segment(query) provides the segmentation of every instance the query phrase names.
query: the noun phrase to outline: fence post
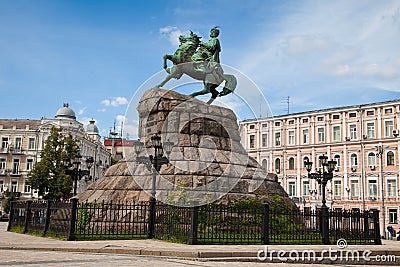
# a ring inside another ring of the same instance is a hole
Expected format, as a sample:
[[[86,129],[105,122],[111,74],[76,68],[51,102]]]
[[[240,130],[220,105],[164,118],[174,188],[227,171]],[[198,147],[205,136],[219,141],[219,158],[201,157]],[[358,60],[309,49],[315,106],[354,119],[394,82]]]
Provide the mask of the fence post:
[[[370,236],[369,223],[369,218],[368,214],[369,212],[364,210],[363,213],[364,226],[363,227],[364,238],[365,240],[369,240]]]
[[[78,199],[76,198],[72,198],[71,201],[71,214],[69,231],[67,239],[69,241],[74,241],[76,237],[75,238],[76,223],[77,217],[77,213]]]
[[[26,201],[25,219],[24,232],[23,230],[24,235],[26,233],[28,229],[28,225],[31,218],[31,205],[32,201],[31,200],[27,200],[29,201]]]
[[[379,215],[379,210],[373,210],[373,214],[372,212],[374,223],[374,242],[376,245],[380,245],[382,244],[381,239],[380,232]]]
[[[14,212],[15,206],[16,201],[15,203],[15,201],[11,201],[10,204],[9,219],[8,225],[7,227],[7,231],[10,231],[12,226],[12,222],[14,221],[14,216],[15,210]]]
[[[265,202],[262,206],[262,238],[263,244],[268,245],[269,243],[269,205],[266,203]]]
[[[198,219],[199,203],[196,201],[193,202],[194,206],[192,208],[191,219],[191,223],[189,235],[189,245],[194,245],[198,244],[197,236],[198,232]]]
[[[50,209],[51,209],[52,200],[48,200],[47,203],[46,211],[46,215],[44,229],[42,235],[43,237],[47,235],[46,234],[48,230],[50,222],[50,217],[51,213]]]
[[[155,228],[156,210],[156,201],[155,197],[151,197],[149,204],[149,215],[148,234],[148,238],[151,239],[155,237]]]

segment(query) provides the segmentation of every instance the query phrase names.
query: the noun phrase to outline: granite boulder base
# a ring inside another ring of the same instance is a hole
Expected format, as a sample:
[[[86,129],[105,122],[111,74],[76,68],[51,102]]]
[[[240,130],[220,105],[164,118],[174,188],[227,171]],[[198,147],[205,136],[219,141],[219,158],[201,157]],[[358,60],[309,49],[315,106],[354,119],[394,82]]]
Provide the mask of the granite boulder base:
[[[148,90],[144,93],[137,107],[139,115],[139,137],[145,144],[145,150],[138,156],[147,156],[153,154],[150,137],[161,132],[162,141],[172,141],[175,145],[169,157],[169,163],[163,166],[156,178],[157,200],[172,203],[178,203],[182,205],[191,205],[195,201],[202,203],[207,203],[217,200],[225,202],[252,197],[265,198],[269,199],[276,194],[280,195],[291,207],[295,205],[277,181],[276,175],[266,173],[261,167],[256,160],[249,156],[241,144],[237,119],[233,111],[224,107],[213,105],[209,105],[198,99],[172,91],[156,88]],[[77,196],[82,201],[129,202],[148,201],[150,197],[152,178],[152,171],[142,164],[136,163],[136,154],[131,154],[107,170],[103,178],[90,185],[86,191]]]

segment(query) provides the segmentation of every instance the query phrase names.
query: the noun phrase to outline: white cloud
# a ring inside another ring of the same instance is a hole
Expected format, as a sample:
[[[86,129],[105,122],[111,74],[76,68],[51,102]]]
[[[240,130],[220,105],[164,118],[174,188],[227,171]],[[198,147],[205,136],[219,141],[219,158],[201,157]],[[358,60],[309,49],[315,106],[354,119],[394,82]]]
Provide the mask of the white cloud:
[[[119,106],[128,104],[128,100],[124,97],[122,97],[118,96],[111,99],[106,99],[102,101],[101,100],[101,104],[106,105],[104,106],[109,106],[118,107]]]
[[[346,94],[349,88],[361,91],[366,88],[398,90],[400,82],[400,51],[398,47],[400,43],[400,1],[342,1],[304,1],[295,8],[291,8],[279,21],[274,21],[275,29],[271,31],[271,21],[266,21],[265,31],[259,29],[243,57],[237,58],[237,64],[245,74],[253,78],[269,98],[279,98],[290,95],[299,107],[304,104],[319,103],[319,99],[328,97],[333,104],[336,99],[339,106],[343,103],[345,95],[337,93],[339,89]],[[300,101],[309,101],[301,104]]]
[[[87,108],[88,107],[86,107],[79,109],[78,114],[79,115],[85,114],[84,113]]]
[[[179,36],[182,35],[190,33],[188,31],[184,32],[177,28],[178,27],[171,26],[167,26],[159,29],[160,35],[168,39],[170,43],[174,46],[179,46]]]

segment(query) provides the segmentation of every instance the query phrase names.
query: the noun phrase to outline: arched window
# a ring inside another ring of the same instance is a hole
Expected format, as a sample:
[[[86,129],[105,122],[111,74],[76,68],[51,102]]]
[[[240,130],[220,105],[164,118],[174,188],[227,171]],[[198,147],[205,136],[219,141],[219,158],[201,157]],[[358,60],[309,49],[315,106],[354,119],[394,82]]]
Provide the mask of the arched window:
[[[305,167],[304,162],[309,161],[310,161],[308,156],[305,156],[303,159],[303,167]]]
[[[387,166],[393,166],[394,164],[394,153],[392,151],[388,151],[390,152],[387,152]]]
[[[341,156],[339,155],[335,155],[334,157],[334,161],[336,161],[336,166],[339,167],[341,166]]]
[[[357,154],[351,154],[351,158],[350,156],[351,162],[351,166],[356,166],[358,165],[358,161]]]
[[[276,158],[275,161],[275,171],[278,172],[280,171],[280,158]]]
[[[268,164],[267,159],[263,159],[262,162],[262,169],[266,172],[268,172]]]
[[[375,153],[371,152],[368,154],[368,165],[371,166],[375,166],[376,164],[376,157]]]
[[[290,157],[288,162],[289,168],[289,170],[294,170],[295,167],[293,166],[295,165],[294,162],[294,158],[292,157]]]

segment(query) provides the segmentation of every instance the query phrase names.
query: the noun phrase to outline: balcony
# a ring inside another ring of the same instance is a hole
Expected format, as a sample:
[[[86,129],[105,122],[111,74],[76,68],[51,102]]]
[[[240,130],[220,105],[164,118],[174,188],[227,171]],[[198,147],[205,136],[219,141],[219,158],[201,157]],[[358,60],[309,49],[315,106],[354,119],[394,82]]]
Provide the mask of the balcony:
[[[0,153],[8,153],[9,152],[9,148],[7,147],[0,147]]]
[[[4,191],[4,196],[6,197],[10,197],[12,193],[13,194],[15,194],[13,195],[17,198],[20,198],[21,194],[21,192],[12,192],[6,191],[5,193]]]

